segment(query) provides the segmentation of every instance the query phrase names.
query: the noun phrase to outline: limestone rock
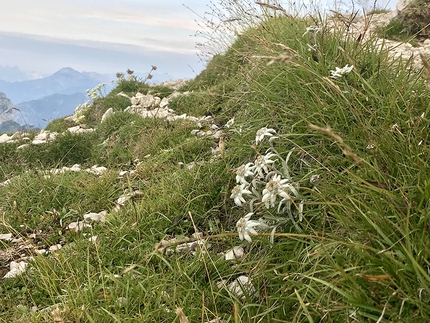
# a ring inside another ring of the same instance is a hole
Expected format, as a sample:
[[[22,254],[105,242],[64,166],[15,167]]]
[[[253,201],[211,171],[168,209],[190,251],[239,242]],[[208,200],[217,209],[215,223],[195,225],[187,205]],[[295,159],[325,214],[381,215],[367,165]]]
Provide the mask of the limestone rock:
[[[400,0],[397,7],[397,11],[398,13],[396,18],[401,22],[404,27],[407,34],[412,36],[416,34],[418,38],[426,38],[430,36],[430,0]]]
[[[4,93],[0,92],[0,124],[7,121],[12,121],[14,120],[13,109],[14,107],[11,101]]]

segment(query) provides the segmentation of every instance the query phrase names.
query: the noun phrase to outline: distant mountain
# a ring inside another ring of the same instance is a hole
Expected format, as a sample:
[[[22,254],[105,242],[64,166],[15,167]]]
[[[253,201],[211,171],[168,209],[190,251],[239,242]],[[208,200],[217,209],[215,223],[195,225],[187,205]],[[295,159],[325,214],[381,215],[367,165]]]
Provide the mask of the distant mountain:
[[[44,128],[51,120],[73,114],[76,107],[90,99],[83,93],[75,93],[73,94],[56,94],[48,96],[38,100],[33,100],[28,102],[24,102],[16,105],[20,112],[15,114],[15,120],[21,124],[29,124],[34,125],[39,128]]]
[[[0,133],[14,133],[18,131],[25,131],[32,130],[36,130],[38,129],[31,126],[30,127],[22,126],[18,123],[14,121],[7,121],[0,124]]]
[[[16,66],[12,67],[6,66],[0,66],[0,80],[12,83],[13,82],[19,82],[37,79],[41,78],[43,77],[37,74],[38,73],[32,72],[28,73],[21,70]]]
[[[1,124],[5,122],[14,120],[14,109],[13,111],[14,106],[11,101],[6,95],[5,93],[0,92],[0,124]]]
[[[110,86],[111,76],[90,72],[79,72],[69,67],[61,69],[50,76],[34,80],[10,83],[11,82],[0,81],[0,91],[5,93],[16,106],[20,103],[43,98],[55,94],[66,94],[85,93],[86,90],[92,88],[101,83],[106,83]]]

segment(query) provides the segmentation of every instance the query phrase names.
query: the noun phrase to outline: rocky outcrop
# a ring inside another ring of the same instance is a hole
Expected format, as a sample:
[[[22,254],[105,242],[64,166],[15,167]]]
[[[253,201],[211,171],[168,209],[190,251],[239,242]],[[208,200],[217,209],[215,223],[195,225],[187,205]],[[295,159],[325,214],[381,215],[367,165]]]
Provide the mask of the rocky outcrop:
[[[13,121],[14,119],[13,111],[14,106],[11,101],[4,93],[0,92],[0,124],[1,124],[7,121]]]
[[[404,26],[406,32],[410,35],[415,35],[419,38],[428,38],[430,35],[430,0],[415,0],[411,1],[405,0],[400,0],[398,4],[397,12],[398,12],[396,19]]]
[[[429,7],[429,11],[423,19],[423,23],[428,20],[427,25],[430,21],[430,0],[399,0],[398,10],[376,14],[372,14],[364,16],[337,16],[327,21],[327,28],[334,32],[344,30],[345,34],[353,39],[363,42],[367,41],[371,39],[375,39],[378,29],[386,26],[391,22],[397,19],[401,19],[408,15],[409,9],[415,3],[420,2],[425,2]],[[426,39],[430,34],[430,28],[429,34],[416,40],[420,41],[413,45],[406,42],[402,42],[380,38],[376,40],[377,45],[383,49],[388,51],[389,55],[393,58],[397,58],[401,57],[405,60],[411,59],[414,67],[419,68],[423,67],[421,55],[427,59],[430,57],[430,39]],[[416,17],[417,21],[420,19]],[[423,11],[425,6],[423,6]]]

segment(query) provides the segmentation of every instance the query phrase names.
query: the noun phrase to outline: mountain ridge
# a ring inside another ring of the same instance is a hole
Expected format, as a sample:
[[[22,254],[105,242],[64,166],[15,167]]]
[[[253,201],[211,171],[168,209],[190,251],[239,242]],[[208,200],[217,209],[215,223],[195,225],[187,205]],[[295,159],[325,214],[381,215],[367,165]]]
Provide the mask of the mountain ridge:
[[[103,83],[107,83],[111,80],[111,76],[105,74],[101,74],[93,72],[79,72],[70,67],[66,67],[61,69],[49,76],[38,79],[12,83],[0,80],[0,91],[6,94],[9,99],[16,105],[23,102],[40,99],[44,97],[58,93],[61,94],[71,94],[79,92],[85,93],[87,89],[92,88],[98,84]]]

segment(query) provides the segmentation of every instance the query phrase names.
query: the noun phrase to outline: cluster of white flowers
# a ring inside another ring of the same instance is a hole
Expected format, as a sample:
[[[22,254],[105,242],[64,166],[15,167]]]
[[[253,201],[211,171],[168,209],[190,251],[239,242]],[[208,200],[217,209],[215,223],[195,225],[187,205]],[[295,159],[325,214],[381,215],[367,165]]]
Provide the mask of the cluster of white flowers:
[[[88,101],[84,103],[79,105],[75,108],[75,115],[77,123],[81,124],[85,122],[85,116],[87,111],[92,108],[92,104],[91,101]],[[105,83],[101,83],[92,89],[87,89],[86,92],[88,97],[93,101],[99,98],[103,98],[106,94]]]
[[[306,30],[302,36],[303,38],[306,34],[310,33],[314,35],[316,35],[320,30],[321,32],[321,28],[320,28],[316,26],[309,26],[311,27],[307,27]]]
[[[102,83],[100,84],[99,84],[91,90],[89,89],[86,90],[87,96],[91,98],[93,100],[100,98],[102,98],[106,96],[106,87],[105,89],[106,83]]]
[[[345,65],[343,68],[335,67],[335,70],[332,70],[330,71],[331,75],[332,78],[337,79],[342,77],[346,75],[352,71],[354,67],[352,64],[351,66]]]
[[[263,127],[256,132],[255,144],[258,145],[266,140],[271,145],[264,155],[258,153],[254,161],[239,166],[236,170],[236,181],[237,185],[231,190],[231,197],[236,205],[247,209],[249,212],[237,222],[236,226],[241,240],[251,241],[250,235],[256,235],[258,230],[263,230],[271,228],[273,234],[276,227],[291,220],[297,228],[295,217],[301,220],[302,216],[303,206],[302,202],[294,203],[299,197],[298,184],[293,181],[289,174],[288,163],[291,153],[290,151],[284,161],[272,145],[273,140],[278,138],[274,129]],[[278,214],[275,216],[271,216],[269,211],[265,218],[271,220],[272,224],[270,226],[267,221],[261,218],[258,220],[250,220],[254,213],[254,208],[260,208],[268,210],[273,210]]]
[[[85,117],[86,113],[92,106],[90,102],[88,101],[84,103],[79,105],[75,108],[75,115],[77,123],[81,124],[85,122]]]

